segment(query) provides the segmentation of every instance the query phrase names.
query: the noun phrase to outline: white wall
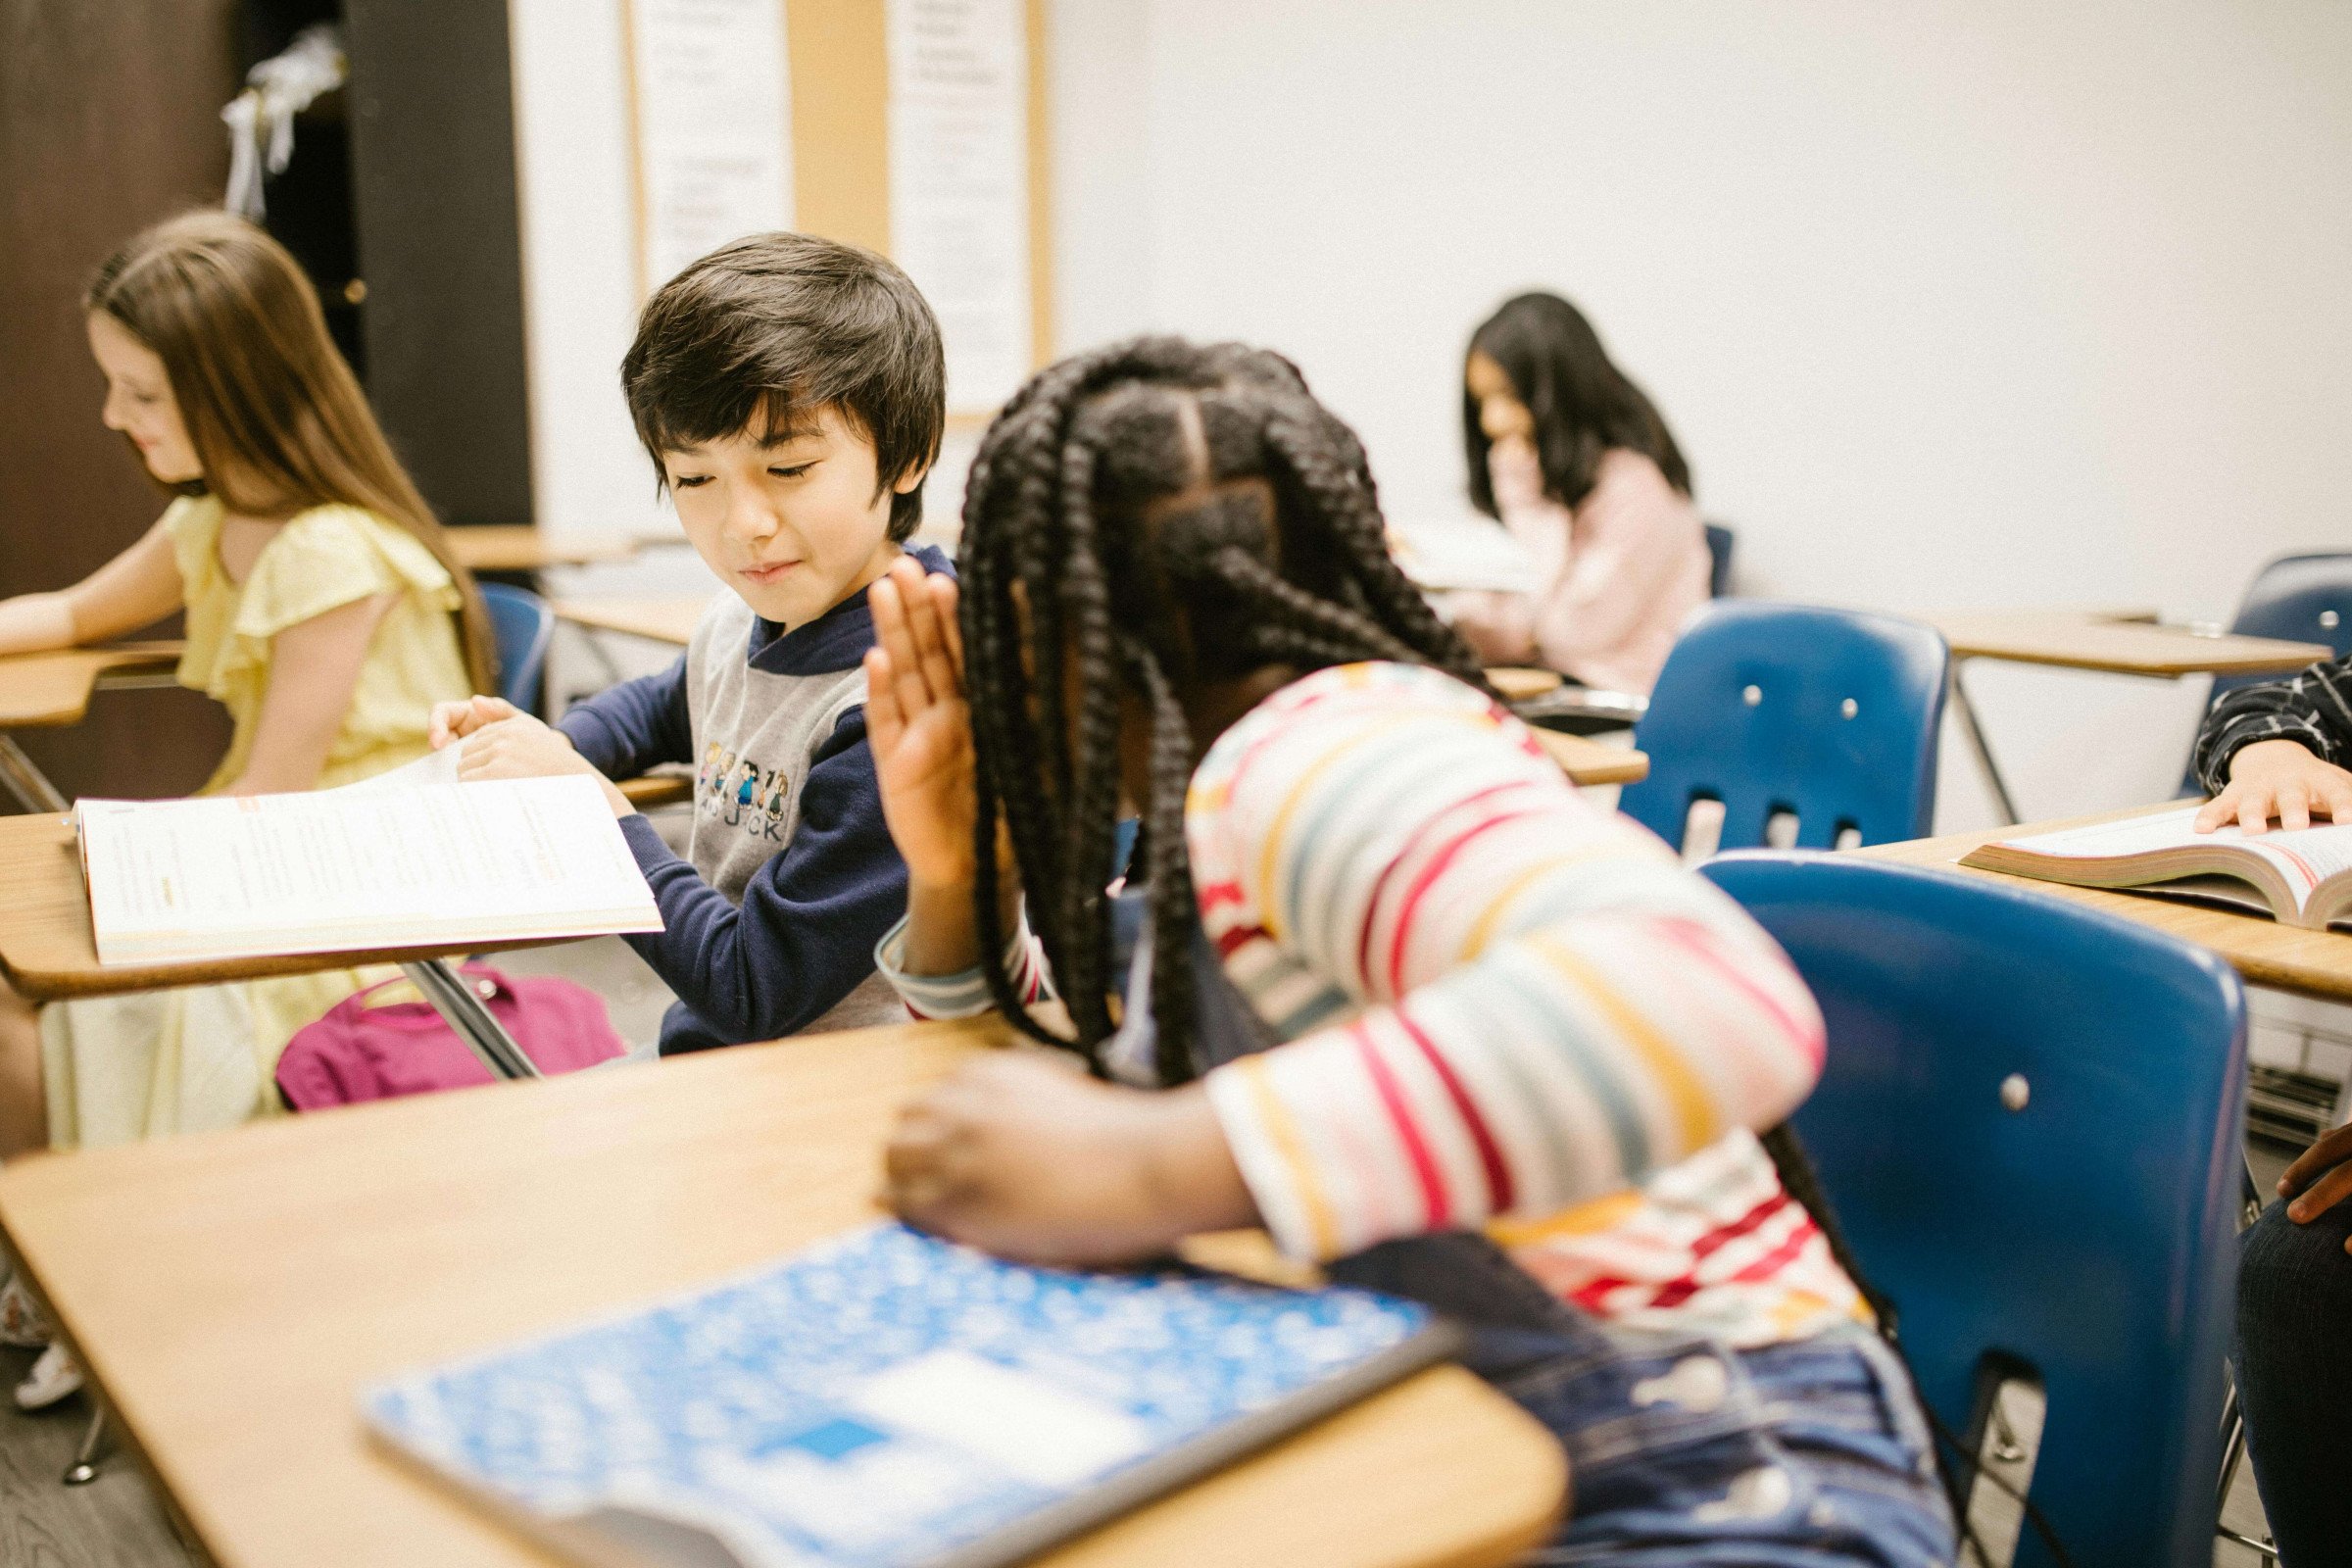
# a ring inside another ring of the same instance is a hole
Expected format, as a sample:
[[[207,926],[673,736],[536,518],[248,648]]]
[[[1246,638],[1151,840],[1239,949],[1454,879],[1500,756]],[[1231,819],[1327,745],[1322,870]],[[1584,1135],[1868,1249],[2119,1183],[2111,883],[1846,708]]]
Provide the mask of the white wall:
[[[1762,5],[1382,0],[1060,0],[1054,12],[1058,331],[1064,349],[1146,327],[1256,340],[1284,349],[1364,435],[1393,513],[1432,514],[1461,508],[1455,379],[1468,329],[1510,291],[1549,286],[1585,306],[1620,361],[1656,398],[1692,461],[1703,509],[1736,527],[1745,592],[1888,609],[2132,602],[2221,619],[2259,562],[2288,547],[2352,543],[2352,9],[2337,0],[1984,0],[1938,5],[1829,0]],[[2028,816],[2092,809],[2170,793],[2201,697],[2197,687],[1978,665],[1971,682]],[[1945,825],[1986,819],[1973,777],[1947,743]]]
[[[637,305],[621,16],[618,0],[510,0],[519,186],[534,501],[540,527],[559,536],[675,531],[674,515],[657,499],[654,472],[636,438],[619,386],[618,368],[634,332]]]

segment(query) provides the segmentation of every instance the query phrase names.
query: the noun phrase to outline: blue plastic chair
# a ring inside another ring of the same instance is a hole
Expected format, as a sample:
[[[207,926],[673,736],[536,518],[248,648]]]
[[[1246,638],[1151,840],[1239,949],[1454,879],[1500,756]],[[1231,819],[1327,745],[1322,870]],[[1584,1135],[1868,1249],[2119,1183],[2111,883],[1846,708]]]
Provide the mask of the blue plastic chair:
[[[2352,651],[2352,553],[2308,553],[2276,558],[2257,573],[2229,629],[2234,634],[2327,644],[2339,659]],[[2206,711],[2230,691],[2282,678],[2276,674],[2215,677]],[[2192,772],[2184,770],[2182,794],[2202,794],[2203,788]]]
[[[2245,1072],[2243,996],[2237,977],[2213,954],[2110,915],[1972,877],[1845,857],[1768,852],[1731,856],[1703,868],[1785,947],[1821,1004],[1827,1023],[1827,1072],[1795,1119],[1860,1266],[1895,1305],[1901,1342],[1925,1397],[1976,1452],[1982,1377],[1989,1366],[2021,1365],[2039,1379],[2048,1406],[2030,1493],[2080,1568],[2210,1568],[2227,1352],[2232,1314]],[[2016,1561],[2050,1561],[2029,1528]]]
[[[518,709],[538,715],[541,711],[544,664],[557,617],[545,600],[529,590],[497,583],[481,583],[479,589],[490,619],[496,646],[499,695]]]
[[[1730,591],[1732,559],[1735,541],[1733,530],[1720,524],[1706,523],[1703,527],[1710,558],[1710,596],[1717,599],[1727,596]]]
[[[1719,847],[1733,849],[1764,846],[1767,820],[1784,809],[1795,813],[1797,846],[1832,849],[1849,827],[1867,844],[1925,836],[1933,816],[1939,727],[1949,660],[1943,637],[1930,626],[1874,614],[1745,600],[1722,600],[1707,606],[1673,647],[1634,741],[1649,757],[1649,775],[1623,790],[1619,808],[1679,847],[1693,800],[1720,800],[1726,808]]]

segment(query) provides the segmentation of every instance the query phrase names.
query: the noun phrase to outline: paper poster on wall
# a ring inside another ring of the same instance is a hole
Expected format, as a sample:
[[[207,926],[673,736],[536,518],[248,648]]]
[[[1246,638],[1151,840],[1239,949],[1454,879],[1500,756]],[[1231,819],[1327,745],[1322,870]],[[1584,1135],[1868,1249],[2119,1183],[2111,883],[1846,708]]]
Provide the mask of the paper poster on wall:
[[[1032,370],[1025,15],[1022,0],[888,0],[891,236],[893,256],[923,291],[940,318],[945,343],[950,412],[985,414],[1008,399]]]
[[[793,215],[790,108],[785,42],[785,0],[624,0],[633,91],[641,284],[648,293],[708,251],[745,234],[791,227]]]

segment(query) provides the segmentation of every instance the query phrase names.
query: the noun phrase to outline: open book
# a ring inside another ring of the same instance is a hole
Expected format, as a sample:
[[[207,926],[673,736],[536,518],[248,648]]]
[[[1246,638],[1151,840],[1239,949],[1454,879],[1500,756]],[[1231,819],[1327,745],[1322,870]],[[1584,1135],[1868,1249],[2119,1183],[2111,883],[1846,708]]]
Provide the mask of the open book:
[[[1388,541],[1392,555],[1408,579],[1425,591],[1477,590],[1528,593],[1539,587],[1534,557],[1501,524],[1482,517],[1468,516],[1449,521],[1389,522]]]
[[[2082,886],[2126,890],[2224,904],[2275,917],[2280,923],[2316,929],[2352,924],[2352,825],[2321,825],[2297,831],[2273,830],[2249,839],[2233,823],[2209,834],[2197,834],[2191,825],[2200,806],[1985,844],[1961,858],[1963,865]]]
[[[348,788],[296,794],[141,802],[83,799],[74,811],[101,966],[554,939],[662,929],[658,907],[596,780],[580,775],[457,784],[453,747],[407,768]]]
[[[1459,1335],[1417,1304],[1354,1290],[1287,1291],[1196,1272],[1095,1274],[1016,1266],[888,1224],[837,1238],[758,1272],[652,1307],[400,1379],[363,1395],[364,1416],[376,1438],[576,1561],[619,1568],[982,1568],[1018,1562],[1362,1397],[1453,1351]]]

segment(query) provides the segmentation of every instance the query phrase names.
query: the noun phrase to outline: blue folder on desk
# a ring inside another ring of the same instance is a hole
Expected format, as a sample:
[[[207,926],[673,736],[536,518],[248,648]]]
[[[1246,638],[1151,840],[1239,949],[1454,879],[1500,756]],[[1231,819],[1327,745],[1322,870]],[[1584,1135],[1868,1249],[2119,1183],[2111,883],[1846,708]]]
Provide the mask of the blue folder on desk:
[[[1419,1305],[1353,1290],[1284,1291],[1192,1271],[1112,1275],[1022,1268],[888,1224],[844,1236],[767,1269],[667,1303],[392,1382],[363,1397],[374,1434],[579,1561],[617,1568],[977,1568],[1017,1561],[1201,1475],[1446,1355],[1455,1334]]]

